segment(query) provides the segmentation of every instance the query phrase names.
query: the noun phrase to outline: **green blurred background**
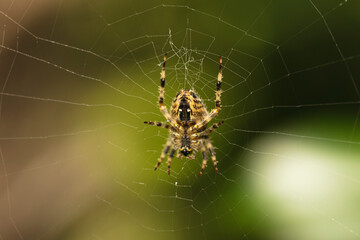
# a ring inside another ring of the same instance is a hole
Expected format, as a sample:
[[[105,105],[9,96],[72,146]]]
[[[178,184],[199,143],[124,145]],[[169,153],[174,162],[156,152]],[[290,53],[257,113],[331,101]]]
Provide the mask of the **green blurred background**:
[[[291,239],[360,239],[360,92],[360,1],[331,1],[316,0],[304,1],[269,0],[259,1],[162,1],[2,0],[0,4],[0,154],[0,239]],[[166,130],[143,125],[143,121],[165,121],[157,106],[160,65],[164,52],[168,53],[165,101],[167,106],[181,88],[192,88],[202,97],[209,111],[214,105],[219,55],[224,58],[222,110],[213,122],[224,120],[225,124],[211,135],[216,149],[219,171],[216,175],[210,161],[202,177],[197,177],[201,164],[201,155],[192,160],[174,158],[171,173],[168,177],[164,163],[156,172],[152,171],[169,134]]]

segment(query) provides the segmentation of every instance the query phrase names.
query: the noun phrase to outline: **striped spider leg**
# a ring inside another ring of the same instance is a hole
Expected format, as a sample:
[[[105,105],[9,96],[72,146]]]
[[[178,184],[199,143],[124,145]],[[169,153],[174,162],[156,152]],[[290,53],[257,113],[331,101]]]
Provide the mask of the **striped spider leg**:
[[[223,67],[222,62],[222,58],[220,55],[219,66],[219,71],[217,81],[216,99],[215,102],[215,108],[211,110],[211,112],[201,121],[190,128],[190,132],[191,131],[202,128],[204,126],[209,122],[219,113],[221,105],[221,93],[222,75],[222,69]]]

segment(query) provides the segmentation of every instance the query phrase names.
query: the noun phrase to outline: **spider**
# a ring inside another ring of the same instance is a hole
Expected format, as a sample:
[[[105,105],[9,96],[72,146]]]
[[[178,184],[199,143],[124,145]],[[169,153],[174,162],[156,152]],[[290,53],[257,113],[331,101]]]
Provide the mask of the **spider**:
[[[164,104],[165,68],[167,54],[165,54],[162,66],[160,82],[160,94],[158,103],[159,103],[160,110],[170,125],[160,122],[152,122],[145,121],[144,124],[152,125],[168,129],[170,131],[170,135],[163,150],[154,170],[158,170],[157,169],[168,153],[169,153],[167,164],[168,166],[168,173],[170,176],[170,169],[172,160],[176,151],[179,150],[178,156],[180,159],[183,155],[189,159],[193,159],[197,151],[201,150],[203,159],[201,170],[198,176],[202,175],[206,166],[208,158],[207,149],[209,152],[216,171],[218,171],[216,158],[213,146],[210,141],[209,134],[221,125],[223,124],[223,121],[214,124],[209,128],[207,128],[207,124],[219,113],[221,101],[222,67],[222,59],[220,56],[219,66],[219,70],[216,87],[217,87],[216,94],[215,108],[208,113],[205,106],[196,93],[192,90],[180,90],[174,98],[169,112]]]

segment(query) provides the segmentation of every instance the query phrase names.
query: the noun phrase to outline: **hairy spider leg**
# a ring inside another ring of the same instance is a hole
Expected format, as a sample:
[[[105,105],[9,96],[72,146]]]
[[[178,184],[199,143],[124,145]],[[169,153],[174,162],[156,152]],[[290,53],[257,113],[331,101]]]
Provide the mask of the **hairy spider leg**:
[[[170,127],[171,126],[165,123],[154,121],[156,122],[148,121],[150,122],[146,121],[145,120],[144,124],[157,126],[162,128],[169,129]]]
[[[201,176],[203,173],[207,163],[208,157],[207,152],[206,154],[206,149],[204,144],[202,141],[201,146],[201,150],[203,158],[201,170],[198,176]]]
[[[222,58],[220,55],[219,64],[219,69],[217,85],[216,95],[215,108],[218,111],[216,112],[220,111],[221,101],[221,92],[222,76],[222,67],[223,69],[222,62]]]
[[[222,58],[220,55],[219,66],[219,70],[216,87],[217,87],[216,93],[215,108],[211,110],[211,112],[200,122],[196,124],[188,130],[192,131],[200,128],[207,124],[210,121],[218,114],[221,108],[221,93],[222,75],[222,69],[223,67],[222,62]]]
[[[171,147],[171,139],[169,138],[164,148],[162,153],[161,154],[160,158],[159,158],[157,163],[154,169],[156,171],[159,166],[165,157],[166,155],[169,151]]]
[[[214,124],[209,128],[204,129],[202,132],[196,133],[191,135],[191,137],[195,138],[199,138],[199,139],[203,138],[206,139],[211,132],[212,132],[219,127],[225,122],[223,121],[219,122]]]
[[[207,144],[207,147],[210,153],[211,158],[216,172],[218,172],[217,163],[215,153],[214,148],[210,141],[211,140],[206,140]]]
[[[161,112],[167,120],[171,125],[177,128],[182,129],[182,127],[177,124],[175,120],[172,119],[165,105],[164,106],[164,101],[165,83],[165,67],[167,58],[167,54],[164,54],[164,59],[162,65],[162,69],[160,75],[161,75],[160,79],[159,98],[159,107]]]
[[[168,157],[168,162],[167,160],[168,168],[168,175],[170,175],[170,169],[172,160],[174,156],[176,150],[174,149],[172,149]]]

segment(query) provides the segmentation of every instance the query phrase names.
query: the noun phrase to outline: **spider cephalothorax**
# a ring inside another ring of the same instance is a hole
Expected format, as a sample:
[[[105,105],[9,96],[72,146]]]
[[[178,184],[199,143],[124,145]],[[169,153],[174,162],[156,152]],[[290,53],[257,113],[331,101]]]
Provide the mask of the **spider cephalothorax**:
[[[216,171],[217,171],[217,164],[214,150],[209,138],[209,134],[223,123],[223,121],[213,125],[209,128],[207,128],[208,122],[214,118],[218,113],[220,109],[220,103],[222,76],[222,59],[220,56],[220,63],[217,85],[215,108],[209,113],[199,97],[193,90],[180,90],[175,97],[172,103],[169,114],[164,103],[165,71],[166,55],[165,54],[161,72],[159,106],[162,113],[170,124],[171,125],[159,122],[143,122],[146,124],[154,125],[165,128],[170,129],[170,136],[158,161],[155,167],[155,171],[157,169],[168,152],[170,151],[168,159],[168,174],[170,174],[170,170],[171,162],[176,150],[179,150],[179,158],[182,155],[188,158],[193,158],[197,151],[201,150],[203,158],[202,168],[199,174],[200,176],[203,172],[208,159],[207,150],[208,149]]]

